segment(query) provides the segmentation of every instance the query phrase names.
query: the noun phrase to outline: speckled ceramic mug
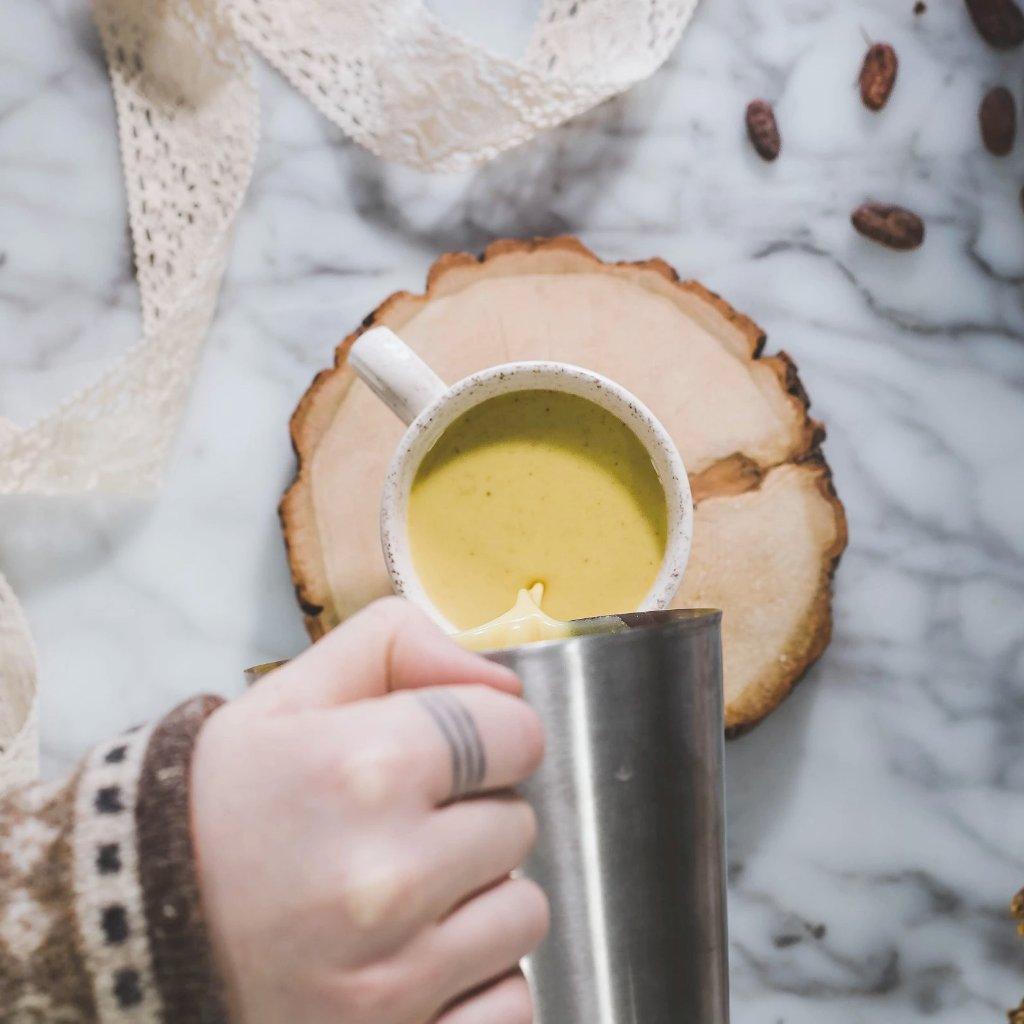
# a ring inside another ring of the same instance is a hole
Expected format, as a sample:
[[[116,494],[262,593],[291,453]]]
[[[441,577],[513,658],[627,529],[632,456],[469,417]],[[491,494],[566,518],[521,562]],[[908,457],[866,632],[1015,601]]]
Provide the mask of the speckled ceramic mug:
[[[634,395],[606,377],[577,366],[549,361],[525,361],[498,365],[472,374],[449,387],[390,328],[376,327],[361,334],[348,353],[348,362],[358,376],[409,426],[389,465],[382,495],[380,525],[383,553],[395,591],[423,608],[446,632],[457,630],[431,601],[414,567],[407,530],[407,508],[411,487],[422,459],[454,420],[471,408],[495,396],[515,391],[548,390],[568,393],[595,402],[629,427],[647,450],[665,493],[667,506],[667,532],[665,552],[659,572],[638,608],[620,611],[646,611],[667,608],[678,589],[689,554],[693,520],[692,496],[682,459],[664,427]]]

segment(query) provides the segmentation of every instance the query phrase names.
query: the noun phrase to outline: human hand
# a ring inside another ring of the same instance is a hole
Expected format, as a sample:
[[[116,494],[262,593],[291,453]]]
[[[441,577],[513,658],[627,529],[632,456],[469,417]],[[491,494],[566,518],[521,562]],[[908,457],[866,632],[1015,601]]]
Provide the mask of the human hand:
[[[530,806],[506,791],[535,771],[543,754],[540,719],[518,696],[520,683],[510,671],[462,650],[404,601],[387,599],[372,605],[210,717],[199,736],[192,768],[193,827],[202,899],[214,953],[225,984],[233,1024],[527,1024],[532,1018],[530,995],[516,965],[546,934],[547,900],[532,880],[507,878],[533,844],[536,826]]]

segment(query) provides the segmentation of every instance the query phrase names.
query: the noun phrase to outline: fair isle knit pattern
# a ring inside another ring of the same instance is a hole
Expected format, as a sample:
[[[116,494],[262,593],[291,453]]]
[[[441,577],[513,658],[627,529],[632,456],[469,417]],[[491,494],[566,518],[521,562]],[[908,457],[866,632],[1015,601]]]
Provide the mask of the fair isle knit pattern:
[[[138,781],[152,726],[122,736],[96,748],[87,759],[77,787],[73,849],[74,867],[73,884],[84,958],[92,983],[99,1020],[111,1024],[159,1024],[163,1008],[153,980],[151,956],[142,906],[134,811],[137,800]]]
[[[0,799],[0,1024],[219,1024],[224,1016],[202,918],[189,826],[190,761],[194,742],[204,719],[221,703],[216,698],[198,698],[178,708],[154,726],[135,729],[94,749],[71,779],[21,788]]]
[[[69,781],[21,788],[0,801],[0,1020],[5,1024],[84,1024],[95,1020],[91,986],[80,957],[76,921],[70,889],[72,798],[77,776]]]

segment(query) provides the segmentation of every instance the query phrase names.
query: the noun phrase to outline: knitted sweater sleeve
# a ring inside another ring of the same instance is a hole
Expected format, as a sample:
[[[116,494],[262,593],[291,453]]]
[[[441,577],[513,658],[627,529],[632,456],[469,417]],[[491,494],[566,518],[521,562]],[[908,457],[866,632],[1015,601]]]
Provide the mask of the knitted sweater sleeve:
[[[190,764],[194,741],[204,720],[221,702],[202,696],[183,704],[157,723],[134,729],[93,749],[70,779],[20,788],[0,799],[0,1023],[14,1024],[214,1024],[224,1019],[201,912],[189,823]]]

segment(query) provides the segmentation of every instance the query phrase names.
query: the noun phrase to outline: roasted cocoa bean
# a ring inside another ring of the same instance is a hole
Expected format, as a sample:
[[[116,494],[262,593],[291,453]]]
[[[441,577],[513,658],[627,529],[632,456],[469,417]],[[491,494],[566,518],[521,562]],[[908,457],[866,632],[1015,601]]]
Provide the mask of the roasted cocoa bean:
[[[758,99],[750,102],[746,110],[746,126],[749,137],[757,153],[766,161],[774,161],[779,155],[781,148],[781,138],[776,118],[772,107],[766,100]]]
[[[851,214],[851,221],[855,229],[862,235],[878,243],[895,250],[910,250],[919,247],[923,243],[925,232],[924,223],[920,217],[911,211],[895,205],[869,202],[861,205]]]
[[[982,140],[989,152],[996,156],[1006,156],[1014,146],[1016,131],[1016,106],[1012,94],[1004,87],[1000,86],[991,89],[986,93],[979,107],[979,123]]]
[[[898,71],[898,59],[895,49],[888,43],[874,43],[868,50],[864,58],[859,78],[862,101],[867,108],[874,111],[882,109],[888,101],[894,87]]]
[[[965,0],[968,10],[979,33],[993,47],[1006,49],[1018,46],[1024,41],[1024,14],[1016,0]]]

